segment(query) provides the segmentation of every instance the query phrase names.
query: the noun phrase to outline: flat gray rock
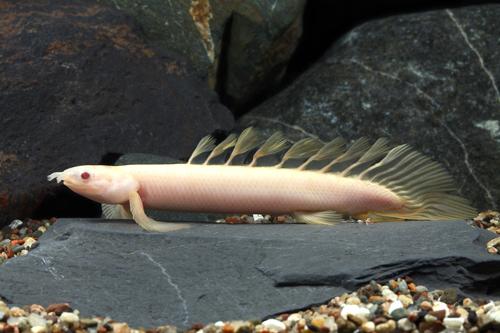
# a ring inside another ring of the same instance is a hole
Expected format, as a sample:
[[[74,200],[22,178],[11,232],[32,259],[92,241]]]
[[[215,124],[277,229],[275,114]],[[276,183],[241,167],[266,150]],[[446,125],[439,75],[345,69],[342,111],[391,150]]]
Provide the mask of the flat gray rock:
[[[465,295],[500,298],[500,256],[490,255],[485,251],[485,243],[494,234],[474,228],[463,222],[423,222],[389,223],[372,225],[344,224],[337,227],[327,227],[311,225],[236,225],[198,224],[189,229],[166,234],[147,233],[129,221],[61,219],[40,239],[40,246],[24,257],[15,257],[0,268],[0,295],[10,303],[19,305],[37,303],[44,305],[59,302],[68,302],[85,315],[108,315],[117,320],[129,322],[133,326],[149,327],[166,323],[185,327],[198,322],[206,323],[221,320],[262,318],[269,315],[323,302],[346,291],[351,290],[373,279],[383,280],[402,275],[412,276],[418,283],[434,288],[459,288]]]

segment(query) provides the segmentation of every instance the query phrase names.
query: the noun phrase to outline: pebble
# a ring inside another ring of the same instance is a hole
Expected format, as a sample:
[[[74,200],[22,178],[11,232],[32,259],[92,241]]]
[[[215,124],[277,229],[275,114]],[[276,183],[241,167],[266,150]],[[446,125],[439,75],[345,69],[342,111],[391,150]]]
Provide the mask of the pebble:
[[[399,300],[398,299],[398,297],[393,291],[388,288],[383,288],[382,291],[382,297],[383,295],[386,300],[395,301]]]
[[[402,308],[398,308],[391,312],[390,311],[390,315],[393,319],[398,320],[407,317],[408,313],[408,312],[406,309]]]
[[[380,333],[390,333],[395,331],[396,329],[396,322],[393,320],[389,320],[389,321],[377,325],[375,329],[375,332]]]
[[[298,313],[294,313],[290,315],[289,315],[287,319],[287,321],[291,322],[295,322],[300,320],[301,318],[302,320],[302,316]]]
[[[411,331],[415,329],[416,329],[416,325],[411,321],[407,318],[402,318],[398,320],[397,325],[400,330],[405,331]]]
[[[73,324],[79,321],[79,316],[72,312],[64,312],[60,315],[59,319],[62,323],[69,324]]]
[[[400,293],[405,294],[409,294],[409,291],[408,286],[405,280],[400,280],[398,283],[398,289]]]
[[[32,333],[46,333],[47,331],[47,327],[45,326],[32,326],[30,330],[31,332]]]
[[[327,317],[324,322],[323,327],[324,328],[328,330],[330,332],[337,332],[338,328],[338,326],[336,323],[334,318],[332,317]]]
[[[361,325],[361,331],[364,333],[368,333],[375,332],[375,323],[371,321],[367,321]]]
[[[428,292],[428,288],[427,288],[424,286],[419,285],[418,287],[417,285],[415,289],[417,293],[421,293]]]
[[[449,318],[444,318],[443,323],[444,326],[448,329],[454,331],[459,331],[463,330],[464,319],[460,317],[456,318],[458,317],[453,318],[447,317]]]
[[[447,317],[449,314],[449,309],[447,304],[439,301],[436,301],[432,306],[432,310],[437,312],[438,311],[445,311]]]
[[[400,300],[401,302],[405,308],[406,308],[412,304],[413,304],[413,299],[410,297],[406,295],[399,295],[398,298],[399,302]]]
[[[14,220],[9,224],[9,228],[12,229],[16,229],[23,225],[23,221],[19,220],[20,219],[16,219]]]
[[[495,322],[500,323],[500,309],[496,309],[498,310],[490,311],[487,314],[487,315],[490,320]]]
[[[370,311],[366,308],[356,305],[346,304],[342,309],[340,314],[344,319],[348,319],[348,315],[360,316],[365,318],[368,319],[370,315]]]
[[[44,326],[48,323],[47,322],[40,314],[33,312],[28,315],[27,319],[29,323],[32,327],[35,326]]]
[[[402,309],[403,307],[403,305],[401,301],[398,300],[391,303],[388,309],[388,313],[391,315],[393,314],[391,313],[398,309]]]
[[[266,328],[271,330],[275,330],[279,332],[286,330],[286,325],[282,322],[278,320],[274,319],[269,319],[262,322],[262,325]]]

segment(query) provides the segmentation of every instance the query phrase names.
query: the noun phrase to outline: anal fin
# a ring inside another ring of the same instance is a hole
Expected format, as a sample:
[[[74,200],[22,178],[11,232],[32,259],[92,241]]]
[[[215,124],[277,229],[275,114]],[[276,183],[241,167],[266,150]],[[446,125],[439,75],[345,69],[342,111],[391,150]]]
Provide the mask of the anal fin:
[[[343,220],[343,215],[333,211],[321,211],[319,212],[297,212],[293,213],[294,218],[299,222],[310,224],[335,225],[341,223]]]
[[[148,231],[163,232],[167,232],[188,228],[191,226],[189,224],[171,223],[165,223],[159,222],[149,217],[145,214],[143,204],[140,195],[136,192],[133,191],[129,193],[129,199],[130,211],[135,222],[141,226],[144,229]]]

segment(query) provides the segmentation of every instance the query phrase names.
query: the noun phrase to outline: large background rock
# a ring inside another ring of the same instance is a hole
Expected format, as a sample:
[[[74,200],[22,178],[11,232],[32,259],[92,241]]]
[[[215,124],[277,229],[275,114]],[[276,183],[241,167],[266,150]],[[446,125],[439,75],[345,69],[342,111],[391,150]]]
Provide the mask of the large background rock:
[[[500,95],[499,91],[500,71],[500,45],[497,40],[500,33],[500,5],[451,9],[386,18],[361,25],[332,46],[322,60],[284,91],[251,112],[240,121],[241,126],[254,125],[272,131],[278,129],[284,130],[292,137],[311,135],[327,139],[340,135],[351,139],[366,136],[374,139],[385,135],[398,143],[408,143],[444,164],[457,180],[461,192],[479,208],[497,208],[500,203],[500,174],[497,169],[500,164]]]
[[[166,49],[178,52],[191,62],[200,76],[207,79],[210,86],[218,91],[224,98],[225,102],[236,107],[240,107],[280,82],[289,60],[298,43],[302,30],[302,17],[305,0],[274,1],[268,0],[259,0],[255,1],[237,0],[228,1],[188,0],[167,1],[161,0],[101,0],[133,15],[141,24],[148,39],[153,40]]]
[[[202,136],[218,128],[231,128],[233,121],[230,112],[218,103],[217,98],[204,84],[193,79],[189,69],[182,60],[142,43],[132,20],[122,12],[87,1],[38,1],[2,1],[0,8],[0,46],[2,53],[0,60],[0,103],[2,110],[0,138],[0,223],[14,217],[21,218],[34,215],[42,203],[54,193],[56,185],[48,185],[46,174],[76,165],[98,163],[106,153],[136,152],[166,154],[177,158],[187,156]],[[57,202],[61,210],[71,207],[72,198]],[[86,209],[70,213],[88,215],[93,214]],[[65,211],[51,211],[53,215],[63,216]]]
[[[348,290],[353,290],[373,279],[383,281],[398,276],[409,275],[418,283],[433,288],[459,288],[459,295],[479,296],[489,299],[500,299],[500,257],[486,253],[485,244],[494,234],[468,225],[464,222],[421,222],[365,224],[345,224],[334,227],[311,225],[230,225],[198,224],[189,229],[166,234],[146,233],[131,221],[67,220],[58,221],[40,240],[40,246],[24,257],[17,257],[3,264],[0,270],[0,298],[17,305],[36,303],[44,305],[57,302],[68,302],[85,315],[107,315],[118,321],[127,321],[130,325],[151,327],[168,323],[184,327],[194,323],[236,319],[254,319],[323,302]]]

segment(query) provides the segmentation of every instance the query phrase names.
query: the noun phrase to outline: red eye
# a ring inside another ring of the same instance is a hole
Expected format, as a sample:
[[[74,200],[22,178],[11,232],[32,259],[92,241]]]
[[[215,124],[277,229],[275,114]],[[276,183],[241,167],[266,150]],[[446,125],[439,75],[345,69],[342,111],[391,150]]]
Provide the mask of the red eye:
[[[81,172],[81,178],[85,180],[89,178],[90,176],[91,175],[87,172],[83,172],[82,174]]]

